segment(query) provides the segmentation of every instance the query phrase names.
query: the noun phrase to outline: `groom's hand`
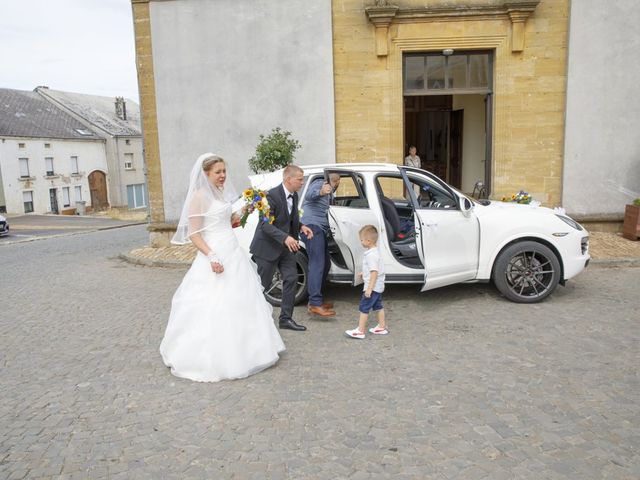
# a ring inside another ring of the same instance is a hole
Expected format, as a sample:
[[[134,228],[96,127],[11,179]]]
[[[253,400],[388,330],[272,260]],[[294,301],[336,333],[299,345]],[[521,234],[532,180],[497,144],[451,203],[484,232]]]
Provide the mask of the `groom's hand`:
[[[284,242],[285,246],[289,249],[289,251],[293,253],[297,252],[300,248],[300,246],[297,240],[290,236],[287,236]]]

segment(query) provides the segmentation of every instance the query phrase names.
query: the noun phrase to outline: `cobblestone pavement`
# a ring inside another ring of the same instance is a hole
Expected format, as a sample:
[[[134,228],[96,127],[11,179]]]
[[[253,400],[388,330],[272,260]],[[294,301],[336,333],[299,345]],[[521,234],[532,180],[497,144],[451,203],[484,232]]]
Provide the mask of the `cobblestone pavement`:
[[[590,232],[590,251],[593,261],[597,263],[632,263],[640,265],[640,241],[633,241],[625,239],[619,234],[603,232]],[[195,256],[196,250],[192,245],[181,245],[156,248],[150,247],[139,247],[123,254],[123,258],[133,263],[148,265],[172,266],[190,264]]]
[[[491,285],[460,285],[421,294],[413,287],[392,286],[384,295],[391,334],[362,341],[347,339],[341,332],[355,325],[358,290],[350,287],[331,287],[328,292],[339,313],[331,320],[310,319],[302,307],[296,309],[296,319],[310,328],[306,333],[282,331],[288,349],[276,366],[244,380],[207,384],[172,377],[157,352],[167,320],[171,297],[186,270],[154,268],[129,264],[116,257],[147,240],[144,225],[0,247],[2,306],[0,324],[0,478],[221,479],[491,479],[636,479],[640,477],[639,295],[640,267],[590,268],[541,304],[526,306],[504,301]]]

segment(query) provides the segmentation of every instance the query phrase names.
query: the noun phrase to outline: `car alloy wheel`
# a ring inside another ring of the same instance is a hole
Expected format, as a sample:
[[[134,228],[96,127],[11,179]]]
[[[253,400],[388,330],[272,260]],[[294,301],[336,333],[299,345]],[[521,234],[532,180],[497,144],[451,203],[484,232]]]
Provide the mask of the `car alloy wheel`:
[[[308,260],[305,254],[299,251],[296,256],[297,274],[295,304],[299,304],[306,300],[308,293],[307,289],[308,283]],[[265,290],[265,297],[270,304],[277,307],[281,306],[282,300],[282,292],[283,284],[281,275],[279,270],[276,270],[271,286]]]
[[[541,301],[553,292],[560,280],[561,268],[558,258],[552,250],[543,244],[533,241],[522,241],[509,246],[502,251],[494,264],[493,279],[496,286],[501,293],[510,300],[519,303],[533,303]]]

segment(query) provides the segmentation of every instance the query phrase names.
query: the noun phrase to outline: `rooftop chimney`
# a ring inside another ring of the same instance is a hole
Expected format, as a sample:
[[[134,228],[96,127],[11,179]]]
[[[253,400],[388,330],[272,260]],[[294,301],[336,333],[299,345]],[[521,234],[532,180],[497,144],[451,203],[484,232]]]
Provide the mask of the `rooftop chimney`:
[[[124,97],[115,97],[115,110],[117,117],[123,120],[127,120],[126,107],[126,103]]]

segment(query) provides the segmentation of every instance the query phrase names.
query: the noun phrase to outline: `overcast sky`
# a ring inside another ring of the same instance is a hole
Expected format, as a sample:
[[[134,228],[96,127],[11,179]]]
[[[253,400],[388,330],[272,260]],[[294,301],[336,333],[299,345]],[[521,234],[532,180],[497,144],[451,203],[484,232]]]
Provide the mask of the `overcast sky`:
[[[135,51],[131,2],[127,0],[0,0],[0,87],[31,91],[40,84],[58,90],[107,96],[123,96],[139,103],[135,62]]]

